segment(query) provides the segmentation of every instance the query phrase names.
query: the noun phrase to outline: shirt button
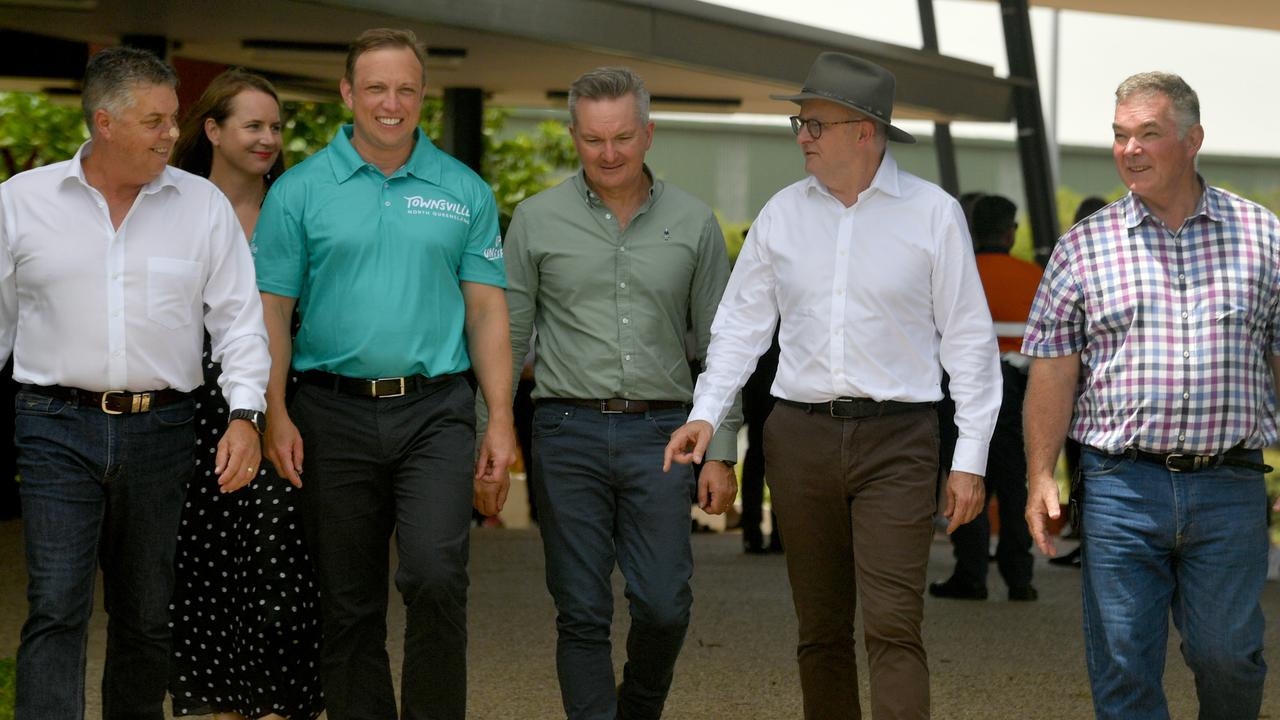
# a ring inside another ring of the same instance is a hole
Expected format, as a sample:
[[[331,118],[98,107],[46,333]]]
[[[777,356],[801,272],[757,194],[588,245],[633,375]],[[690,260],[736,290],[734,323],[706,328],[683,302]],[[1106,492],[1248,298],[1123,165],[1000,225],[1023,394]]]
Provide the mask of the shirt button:
[[[120,275],[121,274],[117,272],[112,274],[111,278],[114,280],[119,279]]]
[[[1190,393],[1188,392],[1184,392],[1183,395],[1183,399],[1189,399],[1190,395]]]
[[[384,189],[389,189],[389,183],[384,183]]]
[[[627,286],[626,282],[620,282],[619,285],[619,287],[625,289]]]
[[[1189,351],[1185,351],[1184,350],[1183,355],[1184,358],[1188,358],[1190,354]]]
[[[1181,317],[1185,319],[1186,318],[1188,317],[1188,312],[1184,311],[1181,313]]]
[[[608,219],[612,219],[612,217],[613,217],[611,213],[605,213],[605,218]]]
[[[1179,273],[1178,276],[1179,279],[1185,279],[1185,274],[1183,273]]]
[[[1178,437],[1179,441],[1184,441],[1185,439],[1185,434],[1180,434]]]
[[[623,317],[621,322],[625,325],[629,324],[629,318],[627,318]]]
[[[117,357],[121,356],[122,352],[121,350],[117,350],[112,353],[113,357]]]
[[[383,204],[388,207],[391,205],[391,201],[387,201]]]
[[[624,360],[629,361],[631,361],[632,357],[632,356],[628,354],[624,356]]]
[[[619,250],[621,252],[626,252],[626,247],[620,247]]]

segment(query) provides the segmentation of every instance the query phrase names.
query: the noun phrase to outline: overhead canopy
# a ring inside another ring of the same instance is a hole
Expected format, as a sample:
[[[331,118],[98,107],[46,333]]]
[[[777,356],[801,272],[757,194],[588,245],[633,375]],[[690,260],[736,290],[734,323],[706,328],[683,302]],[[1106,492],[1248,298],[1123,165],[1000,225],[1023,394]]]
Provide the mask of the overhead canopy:
[[[626,64],[644,76],[657,109],[785,113],[789,104],[768,100],[768,94],[795,90],[819,50],[841,50],[878,62],[894,72],[899,82],[895,117],[1007,122],[1012,117],[1010,80],[996,77],[988,66],[688,0],[220,0],[214,4],[175,0],[0,0],[0,28],[79,42],[115,44],[128,34],[166,37],[177,56],[243,66],[270,73],[287,95],[332,97],[341,74],[346,44],[362,29],[377,26],[410,27],[426,41],[432,52],[428,68],[430,90],[471,86],[483,89],[491,105],[561,106],[570,80],[594,66]],[[29,78],[23,87],[72,83],[66,72],[42,72],[38,53],[15,58],[0,48],[0,76]]]
[[[1203,0],[1029,0],[1032,6],[1108,14],[1127,15],[1139,17],[1236,26],[1280,31],[1280,3],[1275,0],[1232,0],[1228,2],[1207,2]]]

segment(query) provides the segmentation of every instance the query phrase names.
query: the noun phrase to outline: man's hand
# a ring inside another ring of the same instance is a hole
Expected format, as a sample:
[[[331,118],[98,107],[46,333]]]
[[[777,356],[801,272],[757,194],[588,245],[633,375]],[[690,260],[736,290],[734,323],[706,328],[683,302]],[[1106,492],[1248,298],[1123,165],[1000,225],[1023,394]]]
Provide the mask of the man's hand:
[[[701,509],[711,515],[721,515],[732,506],[737,493],[737,480],[731,465],[722,461],[712,460],[703,464],[698,479],[698,504]]]
[[[1034,542],[1046,556],[1052,557],[1056,555],[1056,549],[1052,538],[1047,528],[1048,520],[1059,518],[1061,512],[1059,490],[1053,475],[1034,475],[1029,478],[1028,498],[1025,513],[1026,521]]]
[[[505,504],[509,490],[509,467],[514,461],[516,453],[516,442],[513,428],[510,422],[496,422],[492,417],[481,443],[475,467],[473,504],[476,510],[486,516],[496,516]]]
[[[951,520],[947,529],[948,534],[977,517],[978,513],[985,511],[986,494],[982,476],[962,471],[952,470],[949,474],[947,482],[947,505],[943,515]]]
[[[713,429],[709,423],[700,420],[696,420],[687,423],[672,433],[671,438],[664,452],[663,472],[669,471],[672,461],[682,464],[701,463],[706,449],[713,435]]]
[[[288,480],[294,487],[302,488],[301,476],[304,456],[302,438],[286,412],[268,415],[266,432],[263,439],[266,457],[274,466],[278,474]]]
[[[230,422],[219,443],[216,454],[215,471],[218,475],[218,484],[222,493],[233,492],[243,487],[256,477],[261,459],[261,439],[250,420],[237,419]]]

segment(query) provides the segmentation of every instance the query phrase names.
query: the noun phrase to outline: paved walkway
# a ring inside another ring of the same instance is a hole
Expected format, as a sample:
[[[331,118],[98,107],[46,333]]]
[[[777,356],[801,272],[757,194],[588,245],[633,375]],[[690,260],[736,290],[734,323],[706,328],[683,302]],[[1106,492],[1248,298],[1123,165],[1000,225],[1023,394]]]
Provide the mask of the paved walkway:
[[[925,636],[931,663],[934,717],[941,719],[1021,720],[1025,718],[1075,719],[1092,717],[1080,635],[1079,582],[1077,571],[1050,566],[1039,560],[1036,567],[1039,603],[1005,603],[1004,589],[992,568],[992,599],[983,603],[927,599]],[[743,556],[738,533],[695,535],[694,616],[665,715],[668,720],[770,720],[802,717],[794,656],[795,623],[782,556]],[[555,675],[553,607],[543,585],[541,547],[536,530],[484,530],[474,531],[470,604],[470,717],[480,719],[540,720],[562,717]],[[0,522],[0,657],[13,656],[25,607],[20,521]],[[1166,684],[1175,720],[1195,718],[1194,686],[1177,650],[1176,632],[1171,634]],[[1280,663],[1280,584],[1269,582],[1262,602],[1269,620],[1266,647],[1273,667]],[[99,717],[96,686],[101,672],[105,623],[100,610],[94,617],[90,647],[90,719]],[[1280,674],[1270,673],[1262,717],[1280,719]],[[950,573],[950,547],[943,539],[933,544],[931,579]],[[618,581],[617,627],[625,627],[625,604]],[[393,600],[393,639],[403,626],[403,615]],[[859,655],[866,717],[866,656]],[[388,647],[396,663],[403,649],[396,639]],[[616,643],[615,661],[620,672],[622,643]]]

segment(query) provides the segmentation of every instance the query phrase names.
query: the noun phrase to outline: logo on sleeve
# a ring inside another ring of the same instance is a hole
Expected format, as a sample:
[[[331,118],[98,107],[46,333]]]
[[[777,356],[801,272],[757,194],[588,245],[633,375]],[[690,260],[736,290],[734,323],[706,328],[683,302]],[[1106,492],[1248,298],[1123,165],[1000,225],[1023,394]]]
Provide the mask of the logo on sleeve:
[[[452,220],[469,225],[471,216],[470,208],[466,205],[459,202],[439,198],[428,199],[418,196],[404,196],[407,203],[407,215],[424,215]]]
[[[502,238],[499,233],[495,238],[493,246],[484,250],[483,254],[486,259],[492,261],[496,261],[502,259],[504,254],[502,247]]]

